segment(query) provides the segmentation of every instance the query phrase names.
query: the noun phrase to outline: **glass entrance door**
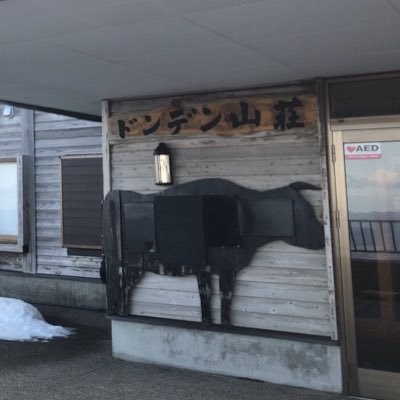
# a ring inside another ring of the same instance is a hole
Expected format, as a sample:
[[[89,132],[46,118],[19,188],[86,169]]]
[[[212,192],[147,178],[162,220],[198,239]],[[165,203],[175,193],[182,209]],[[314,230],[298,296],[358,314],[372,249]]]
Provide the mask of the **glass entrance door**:
[[[338,194],[338,202],[340,255],[342,266],[348,354],[350,368],[351,394],[380,399],[391,400],[400,399],[400,129],[351,130],[334,132],[336,150],[340,152],[336,163]]]

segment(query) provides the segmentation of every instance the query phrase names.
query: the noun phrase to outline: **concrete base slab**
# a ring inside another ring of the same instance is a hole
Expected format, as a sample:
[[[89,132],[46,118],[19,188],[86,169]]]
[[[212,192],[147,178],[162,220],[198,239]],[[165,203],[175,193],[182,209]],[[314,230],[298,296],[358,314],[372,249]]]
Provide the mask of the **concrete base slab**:
[[[342,379],[340,349],[335,343],[329,344],[272,337],[246,335],[233,333],[219,332],[149,324],[138,322],[118,320],[112,320],[112,342],[113,356],[118,359],[169,366],[205,372],[259,380],[269,382],[338,393],[342,392]]]
[[[23,300],[30,303],[95,310],[105,310],[106,302],[106,293],[105,286],[100,280],[64,277],[3,272],[0,272],[0,296],[16,298]]]

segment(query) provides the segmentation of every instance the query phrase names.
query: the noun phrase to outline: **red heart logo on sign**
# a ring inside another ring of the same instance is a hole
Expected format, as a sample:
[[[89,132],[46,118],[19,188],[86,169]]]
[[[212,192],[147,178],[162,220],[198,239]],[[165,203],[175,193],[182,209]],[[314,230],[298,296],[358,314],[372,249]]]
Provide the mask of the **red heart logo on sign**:
[[[347,146],[346,149],[351,153],[353,153],[356,149],[356,147],[354,146]]]

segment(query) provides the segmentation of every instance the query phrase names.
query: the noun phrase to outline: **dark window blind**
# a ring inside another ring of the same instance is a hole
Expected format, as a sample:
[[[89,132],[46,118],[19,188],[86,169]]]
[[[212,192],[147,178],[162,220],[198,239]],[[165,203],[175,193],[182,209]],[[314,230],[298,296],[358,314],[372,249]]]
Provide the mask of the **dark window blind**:
[[[63,246],[70,248],[78,248],[95,249],[101,247],[101,204],[103,197],[103,188],[102,157],[90,157],[82,158],[64,158],[61,160],[62,178],[62,208]]]
[[[356,117],[400,115],[400,78],[393,78],[389,79],[379,79],[334,83],[329,86],[330,102],[330,117],[336,119]]]

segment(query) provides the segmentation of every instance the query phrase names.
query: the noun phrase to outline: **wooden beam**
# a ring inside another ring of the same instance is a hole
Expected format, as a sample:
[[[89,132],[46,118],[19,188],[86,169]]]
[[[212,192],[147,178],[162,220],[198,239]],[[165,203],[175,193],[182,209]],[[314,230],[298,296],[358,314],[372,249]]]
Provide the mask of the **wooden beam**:
[[[26,273],[36,273],[36,206],[35,183],[35,164],[34,160],[35,156],[34,119],[34,111],[30,110],[21,110],[21,131],[22,145],[21,152],[23,156],[23,200],[24,238],[24,244],[28,245],[28,252],[25,253],[23,259],[23,271]]]
[[[107,123],[109,116],[109,111],[108,107],[109,107],[108,101],[103,101],[102,104],[102,145],[103,167],[103,184],[104,198],[111,189],[111,183],[110,162],[110,147],[109,140],[108,123]]]

